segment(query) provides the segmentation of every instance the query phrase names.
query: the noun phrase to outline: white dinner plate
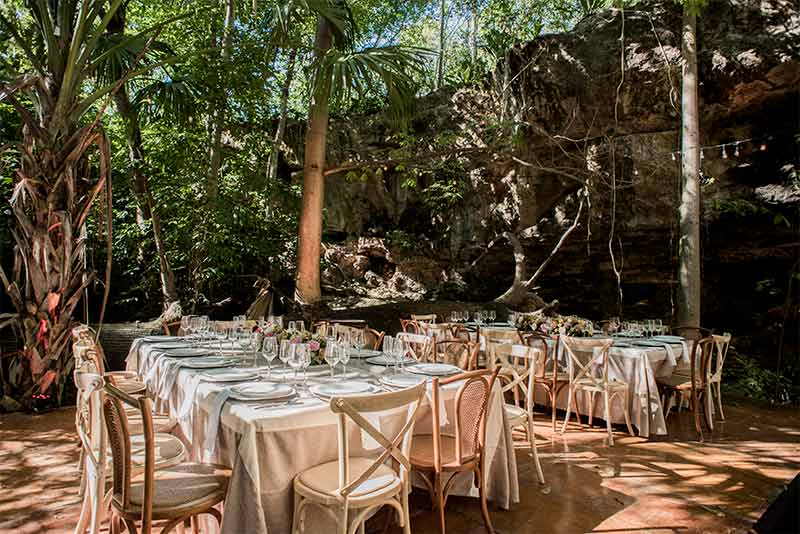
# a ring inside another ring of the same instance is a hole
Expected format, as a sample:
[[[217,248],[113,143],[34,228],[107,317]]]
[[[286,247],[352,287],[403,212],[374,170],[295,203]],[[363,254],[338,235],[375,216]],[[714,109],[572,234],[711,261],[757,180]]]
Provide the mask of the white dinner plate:
[[[225,368],[220,368],[218,369],[212,369],[201,374],[202,379],[209,382],[235,382],[258,379],[261,376],[257,370],[249,369]]]
[[[645,347],[656,347],[663,348],[665,343],[664,341],[640,340],[630,342],[634,345]]]
[[[296,395],[296,391],[292,386],[285,384],[267,383],[251,383],[234,386],[230,388],[230,398],[237,400],[249,401],[260,400],[279,400],[292,398]]]
[[[651,340],[672,343],[681,343],[686,339],[680,336],[664,335],[660,335],[658,336],[654,336]]]
[[[190,348],[191,346],[188,342],[182,341],[170,341],[166,342],[161,342],[155,343],[151,346],[155,349],[162,350],[166,350],[178,348]]]
[[[178,358],[205,356],[213,354],[209,349],[199,348],[182,347],[180,348],[169,349],[163,351],[166,356]]]
[[[238,363],[238,361],[226,358],[222,358],[214,356],[205,356],[185,360],[182,364],[183,367],[193,369],[211,369],[215,368],[228,367]]]
[[[412,373],[433,376],[445,376],[455,374],[462,372],[462,369],[454,365],[438,363],[419,363],[405,368]]]
[[[389,387],[403,389],[415,386],[426,380],[423,376],[412,374],[401,373],[392,375],[384,376],[380,377],[380,382]]]
[[[366,363],[373,365],[392,366],[396,364],[397,360],[392,356],[381,354],[381,355],[369,358],[366,359]],[[405,356],[403,362],[404,364],[415,363],[416,361],[415,359],[409,356]]]
[[[183,339],[182,337],[178,336],[156,335],[151,336],[147,336],[140,338],[144,341],[153,343],[172,342],[179,341]]]
[[[320,397],[350,396],[366,394],[374,391],[375,387],[366,382],[358,381],[338,381],[319,384],[310,387],[309,391],[313,394]]]
[[[369,349],[349,349],[349,354],[351,358],[370,358],[380,356],[383,352]]]
[[[629,342],[623,341],[617,341],[615,340],[613,345],[612,348],[630,348],[634,346]]]

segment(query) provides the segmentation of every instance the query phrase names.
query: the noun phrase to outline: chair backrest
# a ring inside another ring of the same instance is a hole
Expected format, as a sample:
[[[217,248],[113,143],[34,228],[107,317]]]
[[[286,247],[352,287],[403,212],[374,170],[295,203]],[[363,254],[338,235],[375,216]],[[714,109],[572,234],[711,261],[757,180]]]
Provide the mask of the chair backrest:
[[[497,344],[494,350],[494,360],[493,365],[500,368],[498,378],[502,385],[503,393],[518,389],[522,390],[526,400],[525,407],[532,407],[533,401],[534,378],[539,367],[544,367],[546,353],[539,348],[526,345],[510,344]]]
[[[564,335],[558,335],[556,350],[562,349],[567,360],[570,383],[579,380],[591,380],[597,387],[602,387],[608,383],[609,351],[613,343],[613,339],[577,338]],[[587,358],[581,359],[575,353],[576,351],[584,353],[591,353]]]
[[[671,327],[672,332],[677,335],[679,335],[691,340],[695,340],[712,335],[714,330],[698,326],[682,325],[677,325]]]
[[[450,327],[450,335],[452,339],[458,339],[467,341],[471,341],[471,333],[466,327],[462,325],[457,324]]]
[[[385,333],[369,328],[364,329],[365,337],[365,341],[367,347],[373,350],[380,350],[381,346]]]
[[[396,334],[396,339],[401,340],[407,343],[410,354],[415,360],[423,362],[429,361],[432,356],[433,348],[433,340],[429,337],[422,334],[403,332]]]
[[[411,314],[411,320],[419,322],[426,322],[434,324],[437,322],[437,314],[433,313],[434,314]]]
[[[73,350],[73,354],[75,358],[75,368],[80,367],[84,361],[91,360],[97,371],[101,376],[105,373],[105,355],[101,345],[96,340],[96,334],[94,330],[87,325],[82,324],[72,328]]]
[[[107,460],[107,446],[102,411],[104,381],[103,376],[97,373],[93,363],[85,362],[80,367],[76,368],[73,374],[77,392],[76,399],[76,429],[82,449],[83,457],[84,480],[90,483],[95,482],[100,485],[98,493],[102,493],[105,480],[105,471]]]
[[[692,382],[692,388],[700,391],[704,390],[711,377],[711,360],[715,350],[716,342],[713,335],[709,335],[693,341],[690,357],[690,371]]]
[[[432,422],[434,465],[436,471],[442,472],[440,407],[441,387],[456,383],[460,384],[454,400],[455,426],[456,458],[461,464],[482,454],[485,443],[486,420],[492,389],[500,369],[491,370],[486,369],[466,372],[443,379],[436,378],[432,379]]]
[[[539,359],[535,368],[535,375],[541,378],[545,378],[547,374],[547,364],[552,363],[550,369],[553,379],[555,380],[559,370],[558,359],[551,357],[551,351],[554,355],[556,350],[550,351],[548,343],[551,338],[539,333],[532,332],[520,333],[524,345],[539,350]],[[555,349],[555,342],[553,345]]]
[[[402,319],[400,320],[402,331],[404,332],[416,334],[421,334],[423,333],[421,325],[416,321],[412,319],[410,320]]]
[[[132,474],[130,434],[125,406],[135,407],[137,415],[141,416],[145,447],[144,480],[144,491],[141,509],[141,533],[150,533],[152,525],[152,513],[155,484],[154,480],[155,462],[155,446],[151,400],[145,395],[130,395],[107,382],[103,404],[103,414],[112,455],[112,497],[123,510],[131,510],[131,480]]]
[[[722,335],[713,335],[714,343],[714,348],[712,360],[710,367],[710,376],[709,380],[712,382],[721,382],[722,378],[723,367],[730,344],[731,338],[731,333],[725,333]]]
[[[414,387],[392,392],[373,395],[353,397],[333,397],[330,402],[330,409],[338,415],[338,432],[339,476],[337,493],[341,498],[346,499],[351,496],[358,496],[357,490],[380,466],[391,460],[392,467],[402,480],[407,481],[411,470],[409,458],[414,426],[427,385],[422,383]],[[379,444],[380,449],[377,456],[366,470],[360,473],[358,477],[352,479],[350,469],[350,449],[348,437],[348,419]],[[390,437],[374,426],[363,414],[400,410],[406,408],[405,420],[399,431]]]
[[[354,326],[343,324],[332,324],[334,337],[338,337],[340,335],[345,335],[349,336],[354,333],[366,333],[366,326]]]
[[[479,345],[475,342],[460,340],[445,340],[436,342],[434,346],[434,361],[441,363],[446,363],[455,365],[466,371],[477,369],[479,350]]]

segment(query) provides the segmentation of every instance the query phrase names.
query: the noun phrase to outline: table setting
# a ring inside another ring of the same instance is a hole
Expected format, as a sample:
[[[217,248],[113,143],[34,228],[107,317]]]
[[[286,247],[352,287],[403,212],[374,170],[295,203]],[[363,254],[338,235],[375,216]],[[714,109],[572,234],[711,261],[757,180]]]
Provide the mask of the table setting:
[[[363,340],[343,337],[318,340],[296,343],[286,336],[268,335],[263,332],[255,349],[248,341],[243,348],[221,353],[213,343],[190,345],[186,339],[138,339],[133,343],[127,362],[129,369],[138,371],[152,390],[156,392],[156,408],[178,416],[177,432],[188,444],[192,460],[212,461],[231,466],[234,472],[225,508],[234,507],[234,513],[225,513],[221,532],[286,532],[291,522],[291,482],[294,474],[314,465],[335,459],[337,454],[336,419],[328,405],[332,396],[365,395],[405,388],[436,377],[445,377],[461,371],[457,367],[438,364],[419,364],[407,357],[405,343],[389,336],[384,341],[384,351],[365,350]],[[492,500],[505,509],[520,498],[510,429],[506,424],[499,388],[491,405],[491,421],[487,433],[487,461],[492,468],[486,472]],[[474,490],[472,479],[466,477],[455,483],[454,494],[470,495]],[[442,397],[440,410],[447,417],[455,394],[454,389]],[[416,425],[419,432],[430,426],[430,406]],[[208,351],[202,355],[178,357],[172,354],[184,354],[187,349]],[[369,451],[371,438],[362,436],[362,447]],[[391,425],[393,418],[387,416],[381,423]],[[212,522],[204,526],[216,531]]]

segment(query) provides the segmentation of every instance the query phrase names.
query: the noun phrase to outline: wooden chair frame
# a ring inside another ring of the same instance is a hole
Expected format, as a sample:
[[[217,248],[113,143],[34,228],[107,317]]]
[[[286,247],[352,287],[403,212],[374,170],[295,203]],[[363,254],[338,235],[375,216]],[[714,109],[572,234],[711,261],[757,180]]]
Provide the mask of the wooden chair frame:
[[[550,338],[538,333],[526,332],[528,333],[520,333],[521,338],[524,345],[534,348],[539,345],[541,358],[536,364],[534,380],[534,390],[536,386],[545,390],[548,402],[551,408],[551,415],[552,431],[556,432],[556,405],[557,399],[563,388],[569,386],[568,371],[560,372],[558,359],[556,356],[555,343],[552,351],[547,343]],[[548,363],[553,364],[548,374],[547,367]]]
[[[696,430],[702,442],[703,434],[700,412],[702,411],[704,420],[709,431],[713,431],[714,427],[711,413],[713,401],[711,387],[711,361],[717,342],[712,334],[693,341],[692,349],[690,355],[690,374],[687,381],[679,384],[674,385],[658,382],[659,387],[664,393],[675,394],[682,396],[688,392],[692,406]]]
[[[321,493],[302,484],[302,474],[295,479],[295,497],[292,533],[304,532],[304,514],[306,505],[318,504],[336,520],[338,534],[353,534],[357,529],[363,532],[363,522],[383,505],[389,505],[397,511],[399,523],[407,534],[411,533],[408,497],[410,486],[411,464],[409,458],[415,424],[427,385],[423,383],[414,387],[394,392],[358,397],[333,397],[330,402],[330,408],[337,416],[338,448],[338,488],[330,493]],[[381,451],[368,467],[358,477],[352,478],[350,466],[351,459],[348,435],[348,421],[353,423],[380,445]],[[403,409],[407,409],[405,422],[400,430],[392,437],[388,437],[361,414]],[[392,484],[359,494],[358,488],[371,477],[385,463],[389,461],[400,483],[396,488],[387,490]],[[356,503],[360,509],[351,522],[350,510]],[[359,500],[355,502],[350,498],[358,496]]]
[[[456,477],[452,475],[443,486],[443,473],[454,473],[472,471],[478,488],[481,505],[481,511],[487,532],[492,533],[493,529],[487,505],[483,470],[484,464],[486,420],[493,387],[500,370],[499,366],[493,370],[478,370],[466,372],[443,379],[433,378],[431,389],[433,458],[432,465],[415,464],[412,455],[412,464],[427,487],[434,505],[439,510],[440,528],[442,534],[446,532],[444,511],[451,486]],[[440,387],[457,382],[463,382],[456,394],[454,401],[455,423],[455,465],[443,465],[442,460],[440,398]],[[464,393],[474,384],[480,384],[483,392],[483,402],[478,411],[478,422],[475,436],[465,436],[462,421]],[[465,437],[472,439],[472,450],[464,450]]]
[[[614,398],[621,395],[624,416],[628,432],[631,436],[635,436],[630,421],[630,388],[627,382],[620,380],[610,381],[608,377],[609,366],[612,360],[609,354],[614,340],[602,340],[598,346],[599,350],[599,359],[593,355],[585,362],[581,361],[575,354],[572,349],[573,338],[559,334],[556,349],[556,356],[560,345],[567,357],[570,380],[568,386],[568,400],[564,422],[561,429],[562,435],[566,430],[571,412],[571,406],[575,408],[578,421],[582,426],[576,394],[578,390],[588,391],[591,397],[590,402],[589,427],[592,423],[595,409],[595,393],[603,393],[604,413],[610,446],[614,445],[610,406]],[[617,373],[621,376],[621,370],[617,368]]]
[[[540,484],[544,485],[545,481],[537,451],[533,422],[534,391],[536,372],[543,358],[541,351],[527,345],[505,344],[495,345],[493,365],[499,367],[498,379],[502,385],[502,391],[505,395],[510,391],[516,395],[519,390],[523,392],[525,419],[519,423],[525,430]],[[518,406],[515,399],[513,406]]]
[[[400,332],[395,337],[409,344],[409,352],[412,357],[419,362],[429,362],[433,356],[433,340],[423,334],[417,334],[406,332]]]
[[[722,404],[721,395],[721,388],[723,368],[732,337],[730,333],[725,333],[722,335],[713,335],[714,343],[714,350],[711,363],[709,380],[710,384],[710,392],[715,397],[719,414],[721,420],[725,420]]]
[[[372,347],[368,347],[374,350],[381,350],[382,342],[386,332],[380,331],[367,327],[365,330],[365,339],[370,339]]]
[[[420,334],[424,333],[422,328],[419,322],[415,320],[411,319],[407,320],[402,318],[400,321],[402,331],[406,333]]]
[[[440,363],[447,363],[455,365],[466,371],[471,371],[476,369],[478,364],[479,348],[479,344],[475,342],[452,339],[436,342],[433,346],[433,360]]]
[[[110,441],[113,459],[112,496],[111,500],[112,510],[110,534],[119,534],[122,523],[130,534],[150,534],[153,529],[156,460],[152,414],[152,400],[145,395],[131,395],[109,383],[106,383],[103,410],[107,433]],[[127,412],[124,406],[129,406],[137,409],[142,418],[145,444],[145,458],[143,472],[144,484],[141,510],[137,510],[131,503],[131,482],[135,474],[131,460],[131,436],[127,421]],[[165,534],[177,526],[201,514],[210,514],[221,524],[221,513],[213,507],[224,499],[224,493],[209,500],[189,504],[179,509],[167,510],[162,518],[154,519],[166,521],[160,533]],[[136,520],[142,523],[139,531],[136,527]],[[221,466],[211,466],[221,470],[228,470]],[[227,491],[227,482],[223,489]]]
[[[436,312],[431,314],[411,314],[411,320],[419,322],[423,322],[427,323],[436,324],[438,319]]]

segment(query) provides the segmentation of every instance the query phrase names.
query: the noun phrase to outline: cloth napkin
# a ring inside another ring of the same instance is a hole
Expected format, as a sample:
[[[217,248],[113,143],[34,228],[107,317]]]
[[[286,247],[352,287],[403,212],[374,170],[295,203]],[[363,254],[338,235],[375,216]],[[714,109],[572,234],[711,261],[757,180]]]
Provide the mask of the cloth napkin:
[[[677,366],[677,361],[674,350],[671,344],[666,342],[661,343],[661,344],[665,350],[668,362],[673,368]]]
[[[164,370],[161,383],[158,392],[158,396],[163,399],[166,399],[169,395],[174,385],[180,370],[190,358],[177,360],[172,359],[164,361]]]
[[[206,435],[203,446],[203,455],[204,461],[210,461],[216,446],[217,438],[217,433],[221,416],[221,412],[225,403],[228,399],[231,393],[231,389],[227,387],[219,391],[212,404],[209,414],[208,425],[206,431]]]

